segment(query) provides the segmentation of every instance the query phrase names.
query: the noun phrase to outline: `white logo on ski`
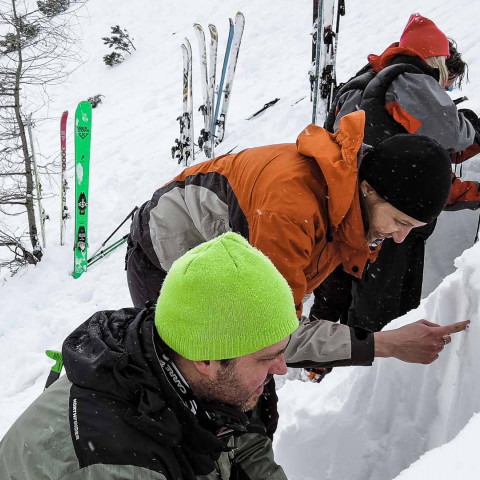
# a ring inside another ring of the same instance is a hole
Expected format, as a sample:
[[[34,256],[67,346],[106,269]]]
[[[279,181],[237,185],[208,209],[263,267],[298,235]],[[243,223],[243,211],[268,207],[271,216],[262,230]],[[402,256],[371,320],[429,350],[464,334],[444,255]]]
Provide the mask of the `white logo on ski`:
[[[78,185],[81,185],[83,181],[83,167],[81,163],[78,163],[77,166],[76,170],[77,182]]]

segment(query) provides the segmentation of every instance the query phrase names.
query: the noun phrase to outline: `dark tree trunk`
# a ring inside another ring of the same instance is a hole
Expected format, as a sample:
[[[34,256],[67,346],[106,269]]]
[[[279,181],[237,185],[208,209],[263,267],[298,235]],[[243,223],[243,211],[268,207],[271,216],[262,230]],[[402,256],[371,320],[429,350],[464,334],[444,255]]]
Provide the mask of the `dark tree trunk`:
[[[15,76],[15,82],[14,93],[15,105],[14,109],[17,123],[19,130],[19,134],[24,161],[26,182],[26,207],[29,229],[29,235],[34,254],[39,253],[38,260],[41,258],[41,247],[39,242],[34,209],[34,186],[32,164],[31,157],[29,153],[27,139],[24,125],[21,113],[20,96],[20,87],[23,64],[22,50],[21,27],[22,23],[16,12],[16,0],[12,0],[12,4],[15,21],[15,25],[17,40],[18,63]]]

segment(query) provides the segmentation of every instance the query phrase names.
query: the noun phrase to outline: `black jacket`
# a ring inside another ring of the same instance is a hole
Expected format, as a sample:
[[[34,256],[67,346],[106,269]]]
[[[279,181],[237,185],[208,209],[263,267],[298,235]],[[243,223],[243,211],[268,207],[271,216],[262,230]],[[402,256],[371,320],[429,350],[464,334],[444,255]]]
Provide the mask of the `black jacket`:
[[[190,480],[202,475],[209,479],[285,479],[282,469],[274,463],[270,440],[255,411],[250,417],[222,405],[202,403],[196,399],[181,375],[167,355],[168,350],[156,331],[153,309],[132,309],[97,312],[66,338],[62,351],[67,378],[63,377],[44,392],[15,423],[0,444],[0,479],[5,480],[35,480],[39,478],[70,480],[84,478],[91,480],[127,480],[139,478],[166,480]],[[270,391],[263,395],[259,409],[267,419],[269,405],[271,413],[276,414],[276,395]],[[28,445],[32,455],[24,455],[24,444]],[[274,472],[272,478],[263,472]]]

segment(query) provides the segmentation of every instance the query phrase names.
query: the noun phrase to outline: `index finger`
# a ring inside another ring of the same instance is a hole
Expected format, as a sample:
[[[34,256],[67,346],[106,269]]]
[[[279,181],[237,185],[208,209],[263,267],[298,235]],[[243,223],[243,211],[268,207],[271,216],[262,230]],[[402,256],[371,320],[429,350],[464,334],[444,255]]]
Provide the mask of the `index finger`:
[[[443,326],[435,330],[435,333],[437,333],[442,336],[447,335],[465,330],[468,325],[470,324],[470,320],[466,320],[468,321],[465,321],[453,323],[449,325]]]

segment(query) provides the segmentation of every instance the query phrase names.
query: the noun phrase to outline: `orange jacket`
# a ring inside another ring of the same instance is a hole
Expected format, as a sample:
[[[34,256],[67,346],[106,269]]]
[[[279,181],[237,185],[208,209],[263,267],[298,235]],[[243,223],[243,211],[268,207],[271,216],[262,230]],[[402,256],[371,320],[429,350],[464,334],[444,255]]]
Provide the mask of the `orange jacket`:
[[[228,230],[232,230],[241,234],[268,256],[287,280],[293,292],[298,315],[301,314],[303,297],[321,283],[335,267],[342,263],[347,272],[360,278],[367,260],[373,261],[377,256],[367,245],[360,206],[357,173],[357,155],[362,143],[365,119],[364,111],[358,111],[344,117],[337,132],[332,134],[317,126],[309,125],[299,136],[296,144],[283,144],[248,149],[236,154],[225,155],[186,169],[171,182],[155,192],[153,199],[142,207],[140,215],[149,223],[135,230],[147,234],[148,239],[134,238],[155,263],[167,271],[173,261],[189,249]],[[157,258],[150,257],[153,250]]]

